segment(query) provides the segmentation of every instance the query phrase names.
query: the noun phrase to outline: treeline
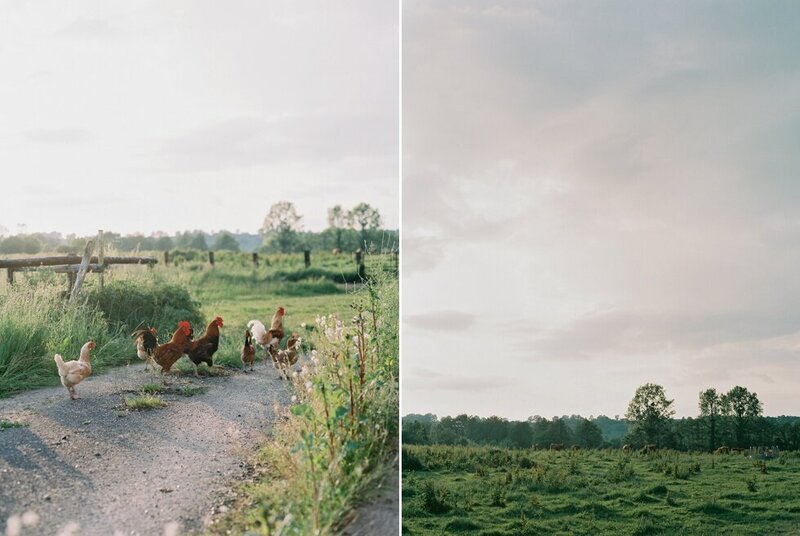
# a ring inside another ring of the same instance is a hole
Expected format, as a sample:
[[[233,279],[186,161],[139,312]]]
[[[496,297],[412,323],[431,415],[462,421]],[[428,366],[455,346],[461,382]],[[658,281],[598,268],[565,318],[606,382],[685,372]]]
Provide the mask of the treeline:
[[[484,418],[464,414],[454,417],[447,416],[440,419],[431,414],[423,415],[410,414],[403,417],[403,427],[402,436],[404,444],[431,445],[435,444],[452,445],[485,445],[509,448],[530,448],[534,446],[547,448],[552,444],[564,444],[566,449],[576,444],[582,448],[618,448],[625,444],[641,447],[647,440],[638,435],[630,423],[623,419],[603,416],[588,418],[577,416],[545,418],[536,416],[524,421],[514,421],[495,416]],[[777,446],[783,450],[800,450],[800,417],[781,416],[777,417],[757,417],[750,425],[744,446]],[[709,420],[704,417],[693,418],[670,419],[668,423],[668,431],[658,443],[660,447],[686,451],[705,451],[709,449]],[[716,423],[719,445],[737,446],[737,423],[735,417],[722,415]]]
[[[224,230],[211,233],[199,230],[189,230],[170,235],[163,232],[155,232],[148,235],[135,233],[127,235],[106,231],[104,235],[107,242],[119,251],[128,252],[133,251],[210,250],[272,253],[279,252],[288,253],[306,250],[317,251],[330,251],[337,249],[345,253],[351,253],[359,249],[374,252],[398,249],[399,231],[382,229],[380,212],[365,203],[360,203],[348,211],[337,205],[328,210],[328,228],[320,232],[302,230],[300,222],[302,218],[290,202],[280,202],[272,206],[259,233],[228,232]],[[89,237],[70,234],[65,236],[58,232],[44,233],[20,233],[9,236],[6,229],[0,225],[0,254],[36,254],[41,252],[78,253],[82,251]]]

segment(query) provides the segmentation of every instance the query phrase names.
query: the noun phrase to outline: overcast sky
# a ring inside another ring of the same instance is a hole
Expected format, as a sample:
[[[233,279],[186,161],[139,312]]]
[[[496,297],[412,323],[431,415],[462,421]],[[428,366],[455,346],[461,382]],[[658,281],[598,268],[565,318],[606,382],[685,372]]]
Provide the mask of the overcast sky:
[[[404,280],[403,413],[472,414],[525,418],[531,415],[623,415],[636,388],[647,381],[662,384],[680,416],[697,415],[698,392],[710,386],[725,391],[738,384],[758,393],[767,415],[800,414],[800,150],[800,40],[797,33],[800,5],[794,2],[686,2],[458,2],[405,0],[403,16],[403,181]]]
[[[44,1],[10,0],[0,3],[0,171],[0,224],[14,232],[23,223],[29,231],[94,232],[99,228],[127,233],[192,229],[257,231],[272,202],[287,200],[295,202],[306,229],[324,229],[327,208],[340,203],[347,209],[364,200],[379,209],[388,228],[398,227],[398,10],[396,1],[199,1]]]

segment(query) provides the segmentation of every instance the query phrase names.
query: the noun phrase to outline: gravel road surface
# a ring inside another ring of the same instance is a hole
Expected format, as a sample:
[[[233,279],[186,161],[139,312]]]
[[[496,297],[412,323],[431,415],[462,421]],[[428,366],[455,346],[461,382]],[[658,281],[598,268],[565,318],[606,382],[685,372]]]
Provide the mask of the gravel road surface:
[[[161,396],[169,404],[166,408],[130,412],[121,408],[122,396],[134,394],[145,383],[162,382],[158,376],[145,372],[139,363],[87,379],[76,387],[79,399],[71,402],[62,386],[23,393],[0,401],[0,419],[25,422],[26,426],[0,430],[0,531],[6,531],[9,517],[12,525],[21,526],[20,534],[145,535],[181,534],[200,530],[229,493],[230,487],[247,473],[246,461],[259,445],[267,441],[275,420],[274,404],[286,404],[290,395],[288,385],[281,381],[272,367],[257,367],[254,373],[245,374],[238,371],[219,377],[181,377],[169,379],[170,389]],[[191,396],[178,395],[178,387],[205,387],[205,392]]]

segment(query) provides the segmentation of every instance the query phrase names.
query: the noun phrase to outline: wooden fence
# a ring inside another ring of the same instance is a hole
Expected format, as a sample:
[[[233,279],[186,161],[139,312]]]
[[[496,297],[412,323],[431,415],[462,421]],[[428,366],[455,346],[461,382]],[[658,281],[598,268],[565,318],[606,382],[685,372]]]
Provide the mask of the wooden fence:
[[[67,278],[67,296],[74,299],[79,293],[87,273],[91,272],[99,274],[101,289],[104,283],[104,273],[107,267],[116,264],[137,264],[151,266],[159,261],[153,257],[125,256],[105,256],[105,244],[102,230],[100,230],[96,239],[87,242],[83,256],[71,255],[9,259],[0,259],[0,269],[7,269],[7,283],[14,284],[14,272],[34,270],[41,267],[53,267],[57,273],[65,273]],[[97,255],[93,256],[95,245],[97,245]]]

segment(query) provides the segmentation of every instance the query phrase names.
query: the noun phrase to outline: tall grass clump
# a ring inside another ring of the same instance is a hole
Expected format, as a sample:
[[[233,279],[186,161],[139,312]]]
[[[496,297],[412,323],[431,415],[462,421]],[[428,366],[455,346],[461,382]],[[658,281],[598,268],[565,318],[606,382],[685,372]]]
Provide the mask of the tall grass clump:
[[[285,420],[276,431],[276,440],[260,453],[265,472],[264,483],[251,492],[257,506],[244,516],[238,515],[222,521],[215,530],[228,531],[256,530],[262,534],[333,534],[358,497],[392,465],[397,453],[398,423],[398,280],[387,276],[371,281],[355,295],[351,318],[342,319],[333,315],[317,318],[311,354],[292,379],[295,394]]]
[[[63,299],[58,286],[31,284],[21,281],[0,294],[0,398],[12,393],[41,386],[58,384],[59,380],[53,357],[56,352],[62,354],[66,360],[78,359],[80,348],[90,339],[98,344],[92,355],[92,363],[95,371],[124,361],[125,350],[129,349],[130,341],[124,334],[111,328],[101,312],[81,301],[69,302]]]

